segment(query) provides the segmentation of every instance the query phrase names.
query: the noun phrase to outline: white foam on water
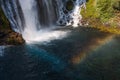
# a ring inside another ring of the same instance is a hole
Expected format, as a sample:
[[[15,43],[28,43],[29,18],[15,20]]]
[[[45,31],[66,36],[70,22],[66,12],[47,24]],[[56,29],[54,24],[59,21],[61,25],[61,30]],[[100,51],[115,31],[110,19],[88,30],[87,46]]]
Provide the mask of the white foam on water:
[[[49,42],[53,40],[60,39],[64,38],[68,35],[69,31],[55,30],[42,30],[38,32],[34,32],[28,33],[28,31],[24,33],[23,37],[26,41],[28,43],[38,42],[42,43],[45,42]]]

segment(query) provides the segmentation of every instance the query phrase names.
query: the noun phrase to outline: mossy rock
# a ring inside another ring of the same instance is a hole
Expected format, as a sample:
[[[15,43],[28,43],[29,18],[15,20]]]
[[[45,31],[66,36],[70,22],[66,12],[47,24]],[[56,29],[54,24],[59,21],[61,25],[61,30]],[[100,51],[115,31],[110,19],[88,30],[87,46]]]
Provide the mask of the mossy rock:
[[[74,2],[71,0],[70,0],[66,2],[66,9],[69,11],[73,10],[74,6]]]
[[[0,45],[17,45],[25,43],[24,38],[23,40],[22,35],[11,30],[4,30],[6,31],[2,30],[4,31],[0,32],[1,36],[0,37]]]

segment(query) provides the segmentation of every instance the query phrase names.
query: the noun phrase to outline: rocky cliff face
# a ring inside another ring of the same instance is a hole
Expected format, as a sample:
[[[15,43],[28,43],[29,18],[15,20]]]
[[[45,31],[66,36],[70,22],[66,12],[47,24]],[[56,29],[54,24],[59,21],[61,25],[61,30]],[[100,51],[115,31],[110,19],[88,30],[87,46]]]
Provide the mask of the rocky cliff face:
[[[14,32],[11,28],[9,22],[5,16],[1,8],[0,9],[0,45],[12,45],[23,44],[24,42],[24,41],[21,34]]]

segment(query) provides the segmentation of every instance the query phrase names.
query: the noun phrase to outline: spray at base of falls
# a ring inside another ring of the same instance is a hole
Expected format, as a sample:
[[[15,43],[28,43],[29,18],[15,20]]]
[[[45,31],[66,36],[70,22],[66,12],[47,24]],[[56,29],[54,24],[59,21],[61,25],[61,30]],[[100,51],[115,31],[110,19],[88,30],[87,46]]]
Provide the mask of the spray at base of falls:
[[[56,39],[61,39],[67,36],[70,31],[54,30],[42,30],[38,32],[27,33],[23,33],[23,37],[26,41],[28,43],[39,42],[43,43],[41,42],[49,42]],[[33,35],[34,34],[36,35]]]
[[[76,26],[81,25],[81,21],[82,17],[80,14],[81,9],[82,7],[86,8],[85,7],[86,0],[71,0],[72,1],[74,5],[73,4],[73,9],[69,11],[69,10],[66,9],[66,4],[69,0],[5,0],[7,1],[1,0],[0,2],[3,10],[5,14],[9,20],[11,24],[13,30],[14,30],[22,34],[24,39],[28,42],[37,41],[48,41],[56,39],[60,39],[66,36],[69,31],[55,30],[51,30],[51,28],[57,24],[58,25],[62,25],[66,26],[71,25],[74,27],[78,27]],[[64,12],[67,11],[67,13]],[[57,28],[57,27],[58,26],[54,27]]]

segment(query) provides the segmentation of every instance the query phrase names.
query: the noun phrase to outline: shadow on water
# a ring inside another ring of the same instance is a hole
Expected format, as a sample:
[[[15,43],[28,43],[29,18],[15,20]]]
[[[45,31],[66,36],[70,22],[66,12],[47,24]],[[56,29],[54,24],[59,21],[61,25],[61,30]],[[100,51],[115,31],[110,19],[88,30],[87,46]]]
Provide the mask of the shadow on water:
[[[78,64],[76,68],[75,66],[75,70],[74,74],[75,72],[77,76],[78,75],[82,76],[82,80],[89,80],[87,79],[92,80],[119,80],[120,78],[120,61],[119,63],[120,57],[120,46],[119,42],[120,40],[120,36],[115,36],[114,38],[105,44],[97,48],[89,53],[82,63]]]
[[[119,77],[120,71],[120,62],[119,64],[120,56],[120,45],[119,40],[120,42],[120,36],[115,35],[107,33],[99,32],[101,31],[90,28],[74,28],[76,29],[71,29],[71,33],[65,38],[61,40],[56,40],[49,42],[51,43],[42,44],[36,43],[38,44],[33,44],[18,46],[14,46],[6,47],[4,50],[4,55],[0,57],[0,80],[120,80],[120,75]]]
[[[31,53],[37,55],[43,60],[49,62],[52,66],[51,70],[52,69],[56,71],[59,71],[63,69],[64,69],[65,65],[65,63],[57,57],[54,55],[50,53],[49,53],[43,49],[41,49],[38,47],[36,46],[38,45],[27,45],[26,47],[29,53]]]

